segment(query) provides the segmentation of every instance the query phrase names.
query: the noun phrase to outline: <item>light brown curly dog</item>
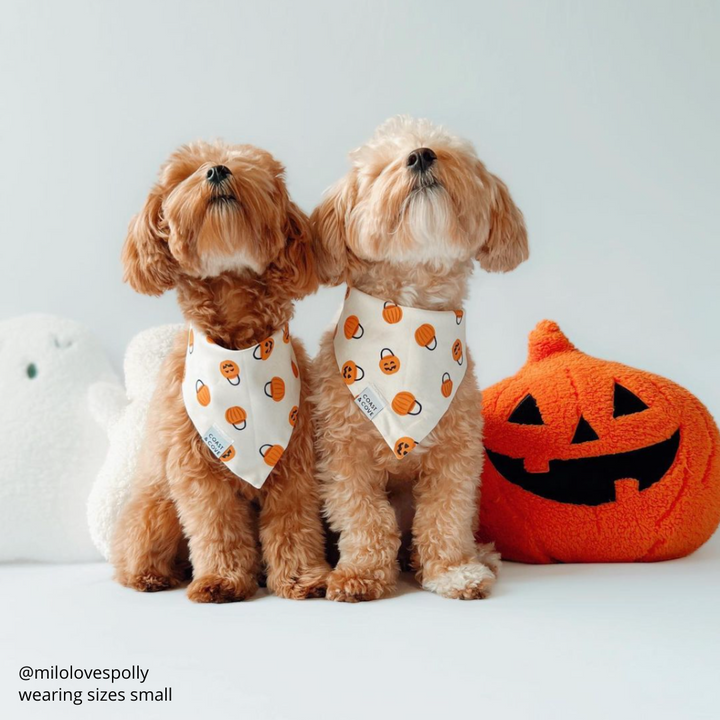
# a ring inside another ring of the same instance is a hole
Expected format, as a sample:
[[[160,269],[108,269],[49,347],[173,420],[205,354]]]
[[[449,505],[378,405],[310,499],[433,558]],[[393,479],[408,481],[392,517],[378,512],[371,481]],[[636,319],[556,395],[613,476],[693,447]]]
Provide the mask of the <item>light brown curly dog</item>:
[[[149,412],[146,436],[130,498],[117,524],[111,554],[119,583],[144,592],[175,587],[183,579],[186,537],[194,576],[187,593],[196,602],[227,602],[247,599],[255,593],[261,568],[260,547],[270,589],[279,596],[298,599],[323,594],[326,573],[317,489],[313,475],[314,455],[311,420],[304,383],[298,419],[287,449],[260,491],[238,478],[210,452],[188,417],[181,393],[187,334],[183,330],[166,361]],[[141,213],[132,221],[123,251],[125,278],[137,292],[155,296],[175,287],[184,317],[218,344],[229,349],[244,349],[265,340],[291,319],[294,300],[317,290],[307,219],[287,195],[283,167],[269,153],[248,145],[233,146],[200,142],[179,148],[163,167]],[[307,376],[309,361],[300,342],[293,340],[302,379]]]
[[[431,310],[461,309],[475,258],[486,271],[510,271],[529,256],[523,216],[513,202],[505,185],[485,168],[470,144],[427,122],[399,116],[382,125],[368,144],[351,153],[352,170],[333,188],[311,217],[316,259],[322,283],[337,284],[343,281],[363,292],[397,304]],[[399,528],[387,494],[399,485],[413,482],[414,512],[412,562],[422,586],[449,598],[485,598],[494,582],[499,559],[491,546],[477,548],[474,540],[479,480],[483,458],[481,400],[471,360],[452,404],[433,431],[407,456],[399,460],[373,425],[356,406],[338,370],[330,331],[325,335],[312,369],[321,490],[331,528],[339,533],[340,561],[328,580],[328,598],[349,602],[379,598],[393,591],[398,571]]]

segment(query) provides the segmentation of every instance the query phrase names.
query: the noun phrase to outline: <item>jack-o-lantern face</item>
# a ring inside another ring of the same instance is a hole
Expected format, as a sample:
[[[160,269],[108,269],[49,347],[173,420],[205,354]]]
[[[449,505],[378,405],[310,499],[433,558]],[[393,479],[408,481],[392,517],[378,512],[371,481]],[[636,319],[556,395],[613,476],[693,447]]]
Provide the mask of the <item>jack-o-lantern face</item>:
[[[488,449],[488,456],[495,467],[507,480],[534,494],[558,502],[594,506],[615,501],[615,483],[620,480],[633,478],[637,480],[640,493],[661,479],[675,460],[681,432],[677,429],[670,438],[638,449],[609,454],[550,461],[546,472],[533,472],[526,470],[524,460],[511,458]],[[647,405],[630,391],[614,381],[612,417],[616,418],[642,412],[649,409]],[[544,422],[535,398],[528,393],[509,416],[508,423],[542,426]],[[598,441],[601,437],[581,413],[569,444],[576,445]],[[572,482],[577,477],[587,478],[584,482]]]
[[[298,419],[299,411],[298,406],[293,406],[288,416],[288,420],[291,426],[295,427]]]
[[[342,367],[341,373],[344,381],[347,385],[350,385],[364,377],[364,370],[353,361],[346,361]]]
[[[393,448],[395,454],[398,459],[401,459],[408,455],[416,446],[416,442],[410,437],[402,437],[396,441]]]
[[[460,365],[462,365],[464,360],[463,355],[463,347],[461,339],[456,339],[452,346],[451,351],[453,359]]]
[[[380,369],[383,373],[388,375],[395,374],[400,368],[400,359],[388,348],[381,349],[379,365]]]
[[[253,353],[253,358],[261,360],[267,360],[270,356],[274,348],[274,341],[272,338],[268,338],[260,343],[254,348]]]
[[[532,562],[567,562],[661,560],[688,554],[708,538],[720,520],[720,436],[700,403],[685,390],[667,380],[636,369],[590,357],[575,349],[555,324],[545,320],[531,333],[528,362],[516,375],[484,391],[486,463],[483,473],[480,538],[493,538],[506,558]]]
[[[229,360],[225,360],[220,363],[220,372],[228,381],[231,385],[240,385],[239,368],[235,362]]]
[[[236,455],[236,451],[234,447],[230,446],[220,457],[221,461],[226,463],[233,459]]]

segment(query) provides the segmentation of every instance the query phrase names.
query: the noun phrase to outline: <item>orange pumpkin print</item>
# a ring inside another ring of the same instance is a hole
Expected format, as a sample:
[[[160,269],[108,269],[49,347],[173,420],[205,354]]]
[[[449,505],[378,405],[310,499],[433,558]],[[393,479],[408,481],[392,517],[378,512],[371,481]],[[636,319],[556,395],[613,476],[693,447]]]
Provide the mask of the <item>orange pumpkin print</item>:
[[[238,430],[244,430],[247,424],[247,413],[241,406],[234,406],[227,409],[225,414],[225,418],[227,422]]]
[[[688,391],[667,379],[618,363],[597,359],[576,349],[554,322],[542,321],[530,335],[527,362],[518,373],[483,391],[486,457],[483,470],[479,538],[493,538],[505,558],[531,563],[660,561],[681,557],[694,551],[710,537],[720,522],[720,432],[705,407]]]
[[[284,451],[283,446],[276,444],[275,445],[265,444],[259,450],[267,465],[271,466],[275,466],[280,459]]]
[[[395,442],[394,447],[394,452],[397,458],[401,459],[408,455],[416,446],[415,441],[409,437],[402,437]]]
[[[344,325],[344,334],[347,339],[360,339],[364,334],[364,329],[360,322],[358,317],[354,315],[351,315],[346,318]]]
[[[396,394],[391,404],[393,410],[399,415],[419,415],[422,410],[422,406],[411,392],[406,391],[402,391]]]
[[[239,368],[235,362],[229,360],[225,360],[220,363],[220,372],[228,381],[231,385],[240,385]]]
[[[354,362],[350,360],[344,363],[341,373],[344,381],[348,385],[352,384],[357,381],[362,380],[364,376],[364,370]]]
[[[386,301],[383,308],[382,314],[385,321],[390,324],[395,324],[401,321],[403,315],[402,308],[390,301]]]
[[[381,349],[379,365],[381,371],[385,374],[390,375],[396,373],[400,368],[400,359],[388,348]]]
[[[258,344],[253,351],[253,358],[260,360],[267,360],[270,356],[274,348],[274,340],[271,338],[267,338],[267,339]]]
[[[265,384],[264,389],[265,394],[276,402],[280,402],[285,396],[285,384],[282,378],[275,376],[270,381]]]
[[[456,339],[452,346],[452,356],[454,360],[459,364],[457,365],[462,365],[464,360],[463,353],[463,347],[461,339]]]
[[[289,414],[288,420],[291,426],[295,427],[298,419],[299,411],[298,406],[293,406]]]
[[[189,329],[188,338],[188,351],[191,355],[192,354],[194,350],[194,332],[192,328]]]
[[[434,350],[437,346],[437,341],[435,328],[430,324],[426,323],[419,326],[415,333],[415,337],[416,341],[421,347],[425,347],[429,350]]]
[[[291,341],[290,340],[289,326],[290,325],[286,324],[283,327],[283,342],[287,344]]]
[[[441,384],[441,393],[445,398],[449,398],[452,393],[453,387],[453,382],[448,372],[443,374]]]
[[[211,401],[211,395],[208,386],[203,383],[202,380],[196,380],[196,396],[198,401],[203,407],[207,407]]]
[[[454,313],[456,317],[456,325],[460,325],[463,319],[464,315],[464,311],[462,310],[455,310]]]
[[[220,457],[221,461],[226,463],[233,459],[236,455],[236,449],[231,445]]]
[[[299,370],[295,362],[291,360],[291,369],[293,374],[295,378],[299,378]]]

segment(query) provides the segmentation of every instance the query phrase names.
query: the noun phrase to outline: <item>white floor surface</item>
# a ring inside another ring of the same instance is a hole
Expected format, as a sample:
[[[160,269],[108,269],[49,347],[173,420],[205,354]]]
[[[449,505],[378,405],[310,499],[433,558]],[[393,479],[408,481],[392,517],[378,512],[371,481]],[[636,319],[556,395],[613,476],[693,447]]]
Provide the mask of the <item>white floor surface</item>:
[[[190,604],[182,590],[143,596],[112,583],[110,567],[101,564],[64,566],[18,565],[0,567],[0,718],[234,718],[238,720],[372,720],[444,718],[582,720],[639,718],[720,719],[720,536],[716,538],[688,559],[652,565],[533,566],[505,563],[495,594],[488,601],[452,602],[419,590],[410,576],[404,576],[395,598],[350,606],[323,600],[294,602],[259,593],[252,601],[222,607]],[[146,681],[44,680],[21,681],[17,673],[23,667],[128,668],[136,664],[149,671]],[[20,702],[18,691],[83,690],[82,706],[63,700]],[[130,701],[131,690],[161,690],[172,687],[172,701]],[[89,702],[88,693],[94,689],[124,691],[125,701]]]

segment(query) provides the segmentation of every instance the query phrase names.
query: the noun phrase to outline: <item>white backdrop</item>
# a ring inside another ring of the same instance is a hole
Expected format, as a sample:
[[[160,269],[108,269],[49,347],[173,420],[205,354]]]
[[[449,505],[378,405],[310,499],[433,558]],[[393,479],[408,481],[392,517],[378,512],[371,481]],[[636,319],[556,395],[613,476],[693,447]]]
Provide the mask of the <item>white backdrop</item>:
[[[172,295],[159,300],[138,296],[121,283],[119,254],[128,220],[139,209],[160,163],[176,145],[200,137],[257,143],[286,162],[291,193],[308,212],[346,167],[346,152],[364,141],[378,123],[397,112],[429,117],[472,139],[489,168],[505,179],[528,220],[532,260],[507,277],[476,274],[468,307],[475,333],[470,339],[483,386],[514,372],[524,359],[526,334],[541,317],[555,318],[582,349],[664,374],[686,385],[720,415],[720,389],[714,375],[720,363],[720,213],[719,3],[704,2],[539,2],[420,1],[376,2],[97,2],[3,1],[0,11],[0,204],[0,317],[45,310],[86,322],[101,336],[118,367],[127,341],[142,327],[179,319]],[[314,352],[320,333],[334,313],[342,291],[325,289],[299,306],[294,329]]]

